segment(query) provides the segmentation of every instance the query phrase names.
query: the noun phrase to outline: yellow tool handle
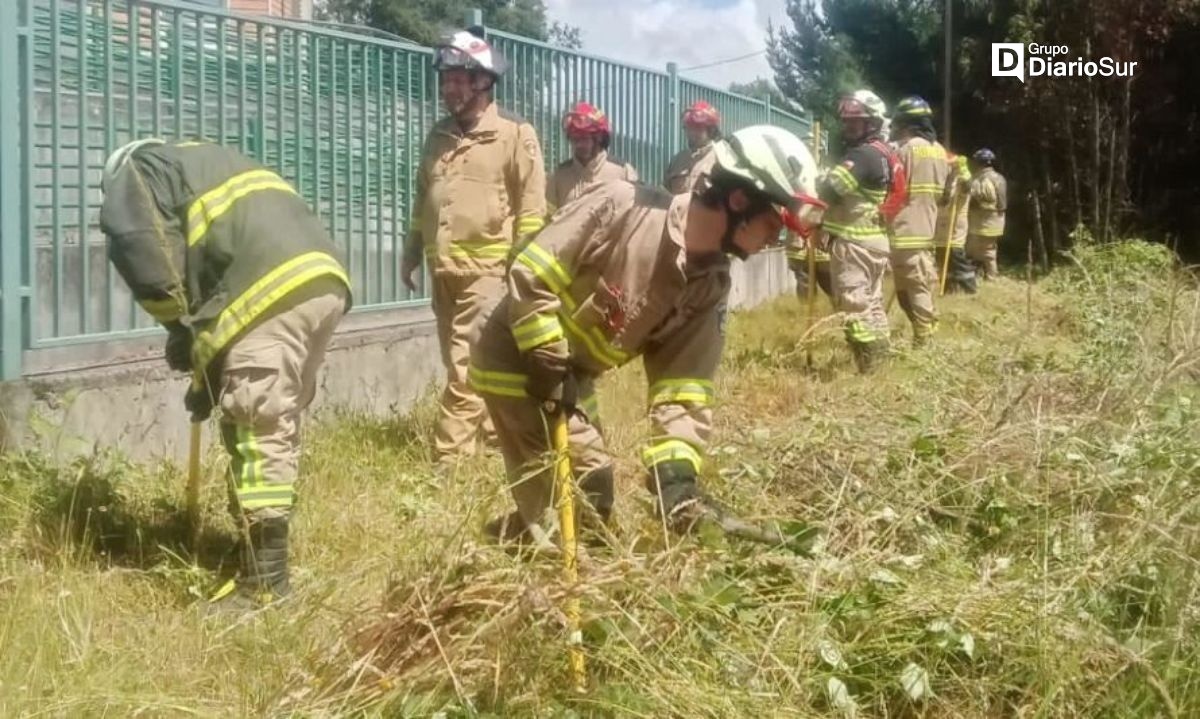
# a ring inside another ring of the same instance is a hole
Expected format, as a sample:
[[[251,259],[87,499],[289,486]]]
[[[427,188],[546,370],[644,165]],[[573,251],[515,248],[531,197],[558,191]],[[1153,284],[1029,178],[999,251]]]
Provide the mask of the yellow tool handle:
[[[947,241],[945,249],[945,253],[940,281],[940,289],[939,296],[945,296],[949,263],[954,237],[956,233],[957,209],[958,209],[957,200],[958,193],[956,187],[950,198],[950,209],[949,220],[947,228]]]
[[[563,577],[569,586],[578,582],[578,544],[566,413],[560,410],[553,414],[553,441],[555,453],[555,481],[560,523],[561,548],[563,559]],[[572,594],[568,598],[564,609],[569,633],[569,666],[573,687],[580,692],[585,690],[587,680],[582,642],[580,601],[577,595]]]
[[[191,545],[193,552],[198,552],[201,529],[200,495],[201,483],[201,444],[203,423],[194,421],[191,425],[188,465],[188,476],[186,490],[186,504],[190,533]]]

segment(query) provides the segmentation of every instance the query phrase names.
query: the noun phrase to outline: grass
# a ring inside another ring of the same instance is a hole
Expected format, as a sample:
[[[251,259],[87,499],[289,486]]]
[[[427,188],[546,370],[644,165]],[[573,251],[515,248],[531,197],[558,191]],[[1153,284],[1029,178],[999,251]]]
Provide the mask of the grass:
[[[563,587],[553,562],[524,562],[480,541],[479,525],[508,505],[497,457],[482,457],[450,481],[434,477],[428,461],[431,404],[392,421],[331,415],[308,427],[302,504],[295,520],[295,600],[252,621],[232,625],[203,620],[195,601],[227,571],[232,530],[219,481],[208,486],[206,550],[195,562],[183,542],[181,472],[173,466],[135,466],[105,453],[59,467],[32,453],[0,457],[0,716],[171,716],[1184,717],[1200,715],[1200,455],[1196,286],[1155,246],[1130,243],[1080,250],[1076,264],[1045,278],[1028,294],[1024,282],[1003,278],[974,298],[952,297],[941,303],[942,327],[932,348],[901,352],[870,381],[857,377],[832,321],[814,334],[812,367],[799,347],[805,315],[792,297],[731,318],[707,487],[742,514],[821,529],[814,546],[804,555],[714,537],[668,538],[650,517],[634,457],[645,428],[641,371],[632,367],[604,381],[600,400],[620,472],[616,545],[594,554],[579,588]],[[582,592],[592,689],[578,697],[567,688],[560,602],[571,591]]]

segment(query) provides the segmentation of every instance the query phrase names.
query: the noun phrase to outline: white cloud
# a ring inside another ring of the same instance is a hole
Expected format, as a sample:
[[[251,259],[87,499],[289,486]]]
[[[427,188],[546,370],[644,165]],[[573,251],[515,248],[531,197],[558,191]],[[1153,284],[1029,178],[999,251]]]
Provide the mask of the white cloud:
[[[581,27],[584,50],[591,53],[664,71],[667,61],[675,61],[683,68],[711,63],[764,50],[768,20],[778,25],[786,21],[785,0],[546,0],[550,18]],[[764,54],[742,60],[681,73],[686,77],[723,88],[732,82],[746,82],[758,77],[771,78],[772,74]]]

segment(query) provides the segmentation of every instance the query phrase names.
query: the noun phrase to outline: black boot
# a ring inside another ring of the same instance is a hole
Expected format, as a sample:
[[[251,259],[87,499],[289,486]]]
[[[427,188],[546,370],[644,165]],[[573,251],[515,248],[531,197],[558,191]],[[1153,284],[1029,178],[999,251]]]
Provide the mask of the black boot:
[[[211,607],[218,612],[244,613],[256,610],[288,595],[290,591],[288,563],[288,517],[270,517],[250,521],[240,547],[240,567],[237,577],[218,591],[211,601]]]
[[[705,496],[699,489],[694,468],[689,462],[682,460],[671,460],[655,465],[646,478],[646,488],[658,498],[658,511],[672,530],[679,533],[688,533],[702,519],[719,517],[720,509]]]

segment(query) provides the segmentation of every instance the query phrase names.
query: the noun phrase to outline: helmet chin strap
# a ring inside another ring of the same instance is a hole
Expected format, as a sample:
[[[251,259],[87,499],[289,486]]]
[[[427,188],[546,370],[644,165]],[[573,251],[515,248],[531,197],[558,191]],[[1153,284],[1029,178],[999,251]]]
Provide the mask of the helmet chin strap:
[[[727,222],[726,229],[721,240],[721,250],[725,253],[744,261],[748,258],[748,253],[738,246],[734,240],[737,230],[744,226],[750,219],[749,214],[744,212],[734,212],[726,202]]]

